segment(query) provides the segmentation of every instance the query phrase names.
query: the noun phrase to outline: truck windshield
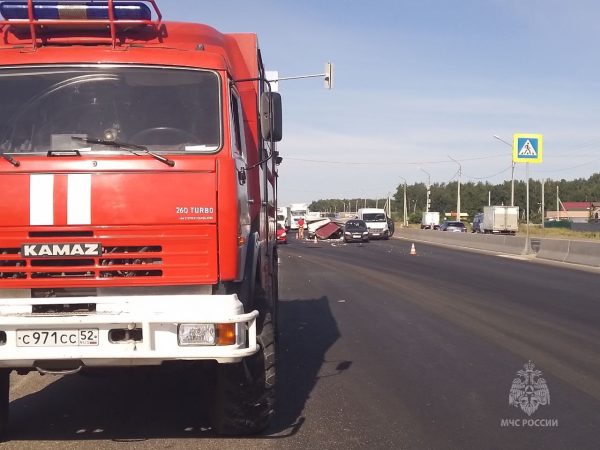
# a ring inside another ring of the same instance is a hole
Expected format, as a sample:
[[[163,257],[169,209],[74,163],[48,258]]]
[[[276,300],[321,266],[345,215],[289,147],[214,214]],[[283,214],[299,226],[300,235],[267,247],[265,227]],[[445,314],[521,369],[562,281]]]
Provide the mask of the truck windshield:
[[[363,214],[363,219],[364,221],[373,222],[386,222],[386,219],[385,214],[381,213],[365,213],[367,214]]]
[[[0,110],[0,151],[7,153],[33,153],[54,150],[106,150],[102,145],[84,145],[71,137],[94,138],[126,142],[145,146],[155,151],[210,152],[217,150],[221,145],[219,81],[215,72],[147,67],[124,67],[99,65],[82,67],[47,67],[12,68],[0,70],[0,96],[2,103]]]
[[[291,212],[292,216],[302,216],[306,215],[306,211],[304,210],[296,210]]]

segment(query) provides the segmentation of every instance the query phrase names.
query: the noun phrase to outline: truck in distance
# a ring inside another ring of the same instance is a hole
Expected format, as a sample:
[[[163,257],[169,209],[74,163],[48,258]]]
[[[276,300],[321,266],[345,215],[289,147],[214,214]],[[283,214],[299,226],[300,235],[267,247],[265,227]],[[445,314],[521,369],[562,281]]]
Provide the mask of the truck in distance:
[[[519,207],[515,206],[484,206],[483,217],[479,226],[481,231],[482,232],[488,234],[509,234],[513,235],[517,233],[518,229]]]
[[[298,219],[302,218],[305,219],[309,211],[307,203],[294,203],[288,206],[288,220],[289,228],[293,230],[298,230]]]
[[[366,223],[369,233],[369,239],[389,239],[389,234],[388,219],[384,209],[376,208],[362,208],[358,210],[358,219],[362,220]]]
[[[284,229],[289,229],[288,212],[288,207],[278,207],[277,210],[277,224],[281,226]]]
[[[430,212],[423,212],[422,215],[421,226],[420,224],[421,229],[429,229],[438,230],[440,226],[440,212],[434,212],[428,211]]]
[[[276,226],[277,141],[281,140],[281,99],[268,82],[255,33],[222,33],[206,25],[163,21],[156,0],[60,1],[0,1],[1,29],[0,189],[4,192],[0,224],[0,434],[5,434],[8,426],[10,372],[69,373],[115,367],[159,366],[166,364],[206,365],[212,375],[197,383],[212,383],[212,429],[221,434],[247,434],[262,431],[273,417],[275,394],[276,321],[278,300]]]

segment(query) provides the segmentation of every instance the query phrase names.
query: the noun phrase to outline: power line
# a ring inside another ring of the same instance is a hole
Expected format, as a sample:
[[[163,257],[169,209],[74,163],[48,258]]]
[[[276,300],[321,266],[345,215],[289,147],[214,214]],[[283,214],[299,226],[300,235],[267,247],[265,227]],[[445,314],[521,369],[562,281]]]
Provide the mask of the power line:
[[[355,165],[417,165],[440,164],[446,164],[451,163],[451,161],[445,160],[437,160],[414,162],[416,161],[387,161],[377,162],[373,161],[365,162],[345,161],[327,160],[322,160],[298,158],[288,156],[284,158],[290,160],[314,163],[323,164]],[[490,159],[505,157],[505,155],[494,154],[485,156],[469,158],[458,159],[458,161],[470,161]]]
[[[512,163],[511,165],[499,172],[495,173],[495,174],[483,177],[473,177],[466,175],[465,176],[470,179],[477,180],[481,180],[493,178],[506,172],[512,168]]]
[[[588,161],[588,162],[564,168],[556,169],[543,169],[539,170],[539,169],[535,170],[536,174],[537,172],[548,173],[564,171],[577,168],[586,166],[593,162],[600,161],[600,158],[596,158],[596,159]]]

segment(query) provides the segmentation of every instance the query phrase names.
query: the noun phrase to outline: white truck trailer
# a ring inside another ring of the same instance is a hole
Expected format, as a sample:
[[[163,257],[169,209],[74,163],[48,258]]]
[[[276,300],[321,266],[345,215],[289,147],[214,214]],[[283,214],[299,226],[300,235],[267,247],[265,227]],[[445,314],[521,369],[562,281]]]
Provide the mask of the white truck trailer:
[[[488,234],[510,234],[514,235],[518,230],[519,207],[513,206],[485,206],[483,219],[481,227],[482,232]]]
[[[289,227],[288,212],[289,208],[287,207],[278,207],[277,210],[277,222],[279,226],[280,224],[283,228],[288,229]]]
[[[421,225],[421,229],[431,229],[435,230],[439,229],[440,221],[440,212],[433,212],[423,212],[422,215]]]
[[[298,230],[298,224],[297,222],[301,217],[305,220],[308,213],[308,205],[304,203],[295,203],[288,206],[288,225],[290,229],[294,230]]]

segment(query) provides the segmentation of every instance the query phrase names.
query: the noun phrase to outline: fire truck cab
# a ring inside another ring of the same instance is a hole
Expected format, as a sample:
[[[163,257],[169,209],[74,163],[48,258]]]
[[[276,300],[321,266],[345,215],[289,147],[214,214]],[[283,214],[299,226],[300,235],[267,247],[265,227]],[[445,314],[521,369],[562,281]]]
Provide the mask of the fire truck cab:
[[[281,98],[269,88],[255,34],[223,34],[204,24],[165,22],[155,0],[57,1],[1,1],[0,122],[0,277],[0,433],[6,433],[8,424],[10,372],[68,373],[105,367],[161,365],[172,361],[216,361],[213,415],[213,429],[224,434],[254,433],[266,428],[274,410],[277,291],[276,202],[278,154],[275,143],[281,139]]]

